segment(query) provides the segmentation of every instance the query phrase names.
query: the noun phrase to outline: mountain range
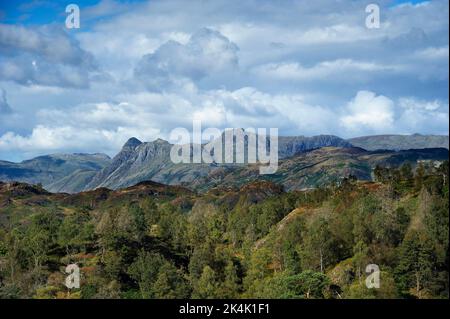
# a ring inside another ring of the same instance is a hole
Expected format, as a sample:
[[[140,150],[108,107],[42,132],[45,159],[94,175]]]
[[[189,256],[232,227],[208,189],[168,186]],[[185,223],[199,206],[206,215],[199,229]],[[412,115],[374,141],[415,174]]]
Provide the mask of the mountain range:
[[[171,143],[161,139],[144,143],[135,138],[130,138],[116,156],[112,159],[105,154],[58,154],[42,156],[19,163],[0,161],[0,181],[18,181],[33,184],[41,184],[47,191],[74,193],[102,187],[112,189],[125,188],[149,180],[171,185],[183,185],[195,190],[207,190],[216,186],[238,186],[247,182],[263,178],[281,184],[288,189],[298,189],[314,187],[337,180],[351,174],[362,180],[372,180],[372,169],[377,165],[398,166],[408,161],[414,166],[418,160],[435,160],[440,161],[448,159],[449,136],[423,135],[386,135],[359,137],[347,140],[331,135],[322,135],[310,137],[298,136],[280,136],[278,140],[279,169],[275,174],[262,176],[258,172],[259,164],[174,164],[170,159]]]
[[[383,135],[367,136],[352,138],[348,140],[352,145],[363,148],[367,150],[382,150],[380,149],[395,150],[417,149],[426,148],[449,148],[449,137],[445,135],[429,135],[413,134],[411,135]]]
[[[18,181],[33,184],[42,184],[48,191],[55,192],[65,191],[68,192],[76,192],[82,190],[89,181],[102,169],[110,164],[111,158],[104,154],[53,154],[38,157],[18,163],[4,161],[0,161],[0,180],[5,181]]]

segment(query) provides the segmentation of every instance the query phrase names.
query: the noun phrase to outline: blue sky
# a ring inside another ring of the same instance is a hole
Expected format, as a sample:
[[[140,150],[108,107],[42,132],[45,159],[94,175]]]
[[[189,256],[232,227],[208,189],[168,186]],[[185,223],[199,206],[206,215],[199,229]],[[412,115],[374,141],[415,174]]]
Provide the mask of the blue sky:
[[[60,0],[36,0],[32,1],[28,0],[15,0],[13,1],[4,1],[4,3],[0,4],[0,9],[3,13],[2,23],[6,23],[28,25],[34,25],[58,23],[64,23],[66,16],[65,11],[66,5],[73,3],[78,5],[81,10],[85,8],[92,8],[103,3],[99,0],[62,1]],[[109,6],[114,7],[113,3],[120,3],[126,6],[142,2],[145,2],[142,0],[128,0],[126,1],[103,1],[105,3]],[[110,16],[109,14],[105,14],[101,17]],[[118,12],[112,12],[115,14]]]
[[[59,152],[103,152],[114,155],[131,135],[147,141],[160,137],[167,139],[171,130],[177,127],[191,127],[193,119],[201,119],[205,127],[278,127],[281,135],[303,135],[332,134],[347,137],[376,134],[448,134],[449,123],[448,80],[448,1],[376,1],[380,8],[381,22],[379,29],[368,29],[365,24],[367,1],[242,0],[238,2],[224,0],[82,1],[0,1],[0,159],[18,161],[38,155]],[[65,29],[65,8],[70,2],[80,6],[81,29]]]

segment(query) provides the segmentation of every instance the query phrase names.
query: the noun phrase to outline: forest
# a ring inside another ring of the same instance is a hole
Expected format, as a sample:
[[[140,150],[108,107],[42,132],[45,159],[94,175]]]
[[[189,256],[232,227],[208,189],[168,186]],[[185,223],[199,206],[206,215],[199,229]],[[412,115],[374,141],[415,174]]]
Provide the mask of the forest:
[[[238,188],[218,186],[203,193],[197,193],[180,186],[169,186],[151,182],[143,182],[131,187],[115,191],[101,188],[72,195],[48,193],[41,186],[18,183],[0,183],[0,298],[84,298],[122,298],[126,299],[165,298],[295,298],[310,299],[329,298],[338,299],[371,298],[449,298],[448,276],[449,204],[448,160],[440,163],[421,163],[415,167],[405,164],[398,168],[376,166],[373,172],[376,181],[359,181],[351,175],[323,187],[286,192],[280,185],[264,180],[255,181]],[[65,267],[74,263],[80,267],[81,280],[79,289],[67,289]],[[369,289],[366,285],[366,267],[371,263],[380,268],[380,287]]]

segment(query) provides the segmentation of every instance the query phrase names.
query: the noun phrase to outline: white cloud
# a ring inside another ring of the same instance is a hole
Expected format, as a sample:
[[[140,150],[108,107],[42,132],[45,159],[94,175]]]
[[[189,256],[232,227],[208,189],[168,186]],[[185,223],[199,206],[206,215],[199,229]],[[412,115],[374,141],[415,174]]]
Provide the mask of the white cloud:
[[[402,97],[404,98],[400,98],[398,102],[400,107],[411,110],[418,110],[433,111],[437,110],[441,108],[446,109],[449,107],[448,103],[444,103],[443,101],[437,100],[430,101],[422,100],[411,97]]]
[[[254,72],[260,76],[274,78],[284,80],[313,80],[315,79],[330,80],[329,76],[333,76],[333,80],[339,80],[343,77],[356,77],[366,75],[373,72],[390,71],[395,71],[398,67],[381,65],[372,62],[356,61],[349,59],[339,59],[332,61],[323,61],[311,67],[305,67],[297,62],[292,62],[272,63],[259,66],[255,68]]]
[[[30,57],[25,57],[21,57],[8,59],[0,65],[0,79],[14,81],[23,85],[35,85],[61,87],[87,88],[89,86],[90,78],[90,73],[85,69],[70,65],[56,65],[45,60],[30,59]]]
[[[340,111],[328,105],[324,106],[307,103],[301,94],[269,94],[250,87],[245,87],[234,91],[220,90],[199,91],[191,90],[181,93],[156,93],[142,92],[116,95],[115,99],[127,102],[82,104],[66,109],[49,108],[38,111],[36,124],[29,134],[19,134],[9,131],[0,136],[0,151],[7,153],[19,152],[28,156],[63,151],[92,152],[105,152],[113,156],[130,136],[134,136],[147,142],[158,137],[167,139],[171,130],[176,127],[184,127],[191,130],[193,118],[202,120],[202,128],[215,127],[222,129],[230,127],[277,128],[285,135],[297,135],[301,132],[306,135],[327,134],[334,134],[346,137],[362,134],[400,132],[423,132],[431,120],[436,125],[435,129],[441,131],[448,128],[448,104],[441,102],[401,98],[396,105],[391,98],[368,91],[359,91]]]
[[[447,46],[445,47],[430,47],[423,49],[420,50],[415,53],[415,56],[419,58],[428,60],[443,59],[447,59],[448,61],[449,55],[449,47]]]
[[[408,134],[428,132],[436,134],[448,134],[449,126],[449,103],[441,100],[429,100],[419,99],[412,97],[400,97],[395,103],[391,98],[368,91],[359,91],[354,98],[346,106],[340,118],[342,133],[352,136],[365,134],[410,133]]]
[[[191,79],[198,80],[207,76],[220,73],[227,73],[238,68],[238,59],[236,53],[238,49],[236,45],[223,36],[219,32],[204,28],[193,34],[188,42],[184,45],[175,41],[168,41],[157,49],[154,53],[145,55],[138,64],[135,69],[135,76],[152,89],[161,89],[168,86],[172,83],[178,81],[177,77],[185,77]]]
[[[330,133],[346,137],[376,133],[445,133],[448,128],[448,48],[448,1],[432,1],[426,5],[389,6],[381,1],[382,24],[380,29],[367,29],[364,24],[366,3],[359,1],[348,2],[323,0],[309,1],[285,0],[282,5],[269,0],[230,2],[226,0],[203,1],[157,0],[146,2],[123,2],[107,0],[82,10],[82,29],[75,31],[66,31],[50,26],[26,26],[0,24],[0,86],[8,90],[8,103],[14,106],[14,112],[0,127],[2,158],[25,157],[25,152],[44,153],[52,151],[106,151],[112,155],[127,138],[134,135],[144,140],[165,136],[173,127],[190,127],[193,116],[201,117],[207,126],[230,127],[279,127],[281,135],[307,135]],[[48,139],[50,145],[37,139]]]
[[[388,132],[393,129],[394,121],[394,102],[390,99],[384,96],[380,95],[377,96],[375,93],[368,91],[359,91],[353,99],[346,105],[346,115],[342,116],[340,119],[341,124],[345,130],[356,132],[370,132],[375,133]]]
[[[30,28],[14,25],[0,24],[0,52],[9,55],[17,55],[17,52],[33,54],[52,62],[75,65],[80,67],[95,68],[95,63],[92,55],[80,48],[77,42],[67,35],[61,27],[51,26],[46,26]]]
[[[413,132],[422,132],[427,129],[432,125],[433,134],[437,134],[448,135],[449,127],[449,115],[448,111],[430,111],[422,110],[406,109],[401,114],[397,121],[398,127],[406,129],[405,133],[406,132],[412,133]]]
[[[19,151],[26,156],[35,156],[39,154],[45,154],[57,152],[66,152],[70,151],[83,152],[102,152],[114,155],[130,136],[150,138],[157,136],[158,131],[153,129],[142,130],[128,127],[118,127],[110,130],[98,128],[79,129],[79,127],[67,126],[57,126],[55,127],[39,125],[32,129],[31,135],[25,136],[9,132],[3,134],[0,138],[0,151],[9,152]]]
[[[399,117],[397,121],[399,127],[407,128],[411,132],[422,132],[432,126],[433,130],[435,134],[448,134],[449,126],[449,103],[441,100],[425,100],[412,97],[403,97],[398,99],[398,104],[401,108]]]
[[[78,43],[60,28],[55,26],[27,27],[12,25],[0,24],[0,80],[14,81],[22,85],[40,85],[62,87],[73,87],[84,88],[88,87],[92,74],[98,73],[98,68],[93,56],[80,48]]]
[[[184,127],[191,129],[193,119],[200,119],[204,128],[209,127],[217,127],[221,129],[228,127],[281,127],[292,132],[298,129],[317,134],[324,131],[331,122],[332,113],[323,108],[306,104],[300,96],[272,95],[263,93],[253,88],[245,88],[235,91],[226,91],[222,90],[194,93],[189,91],[186,96],[169,93],[151,93],[143,92],[119,97],[134,102],[110,103],[82,104],[69,109],[42,109],[37,114],[38,123],[29,134],[17,134],[13,132],[7,132],[0,136],[0,152],[18,152],[37,155],[51,152],[69,150],[81,152],[96,152],[101,151],[113,155],[129,137],[134,136],[143,140],[152,140],[157,137],[168,138],[170,130],[176,127]]]

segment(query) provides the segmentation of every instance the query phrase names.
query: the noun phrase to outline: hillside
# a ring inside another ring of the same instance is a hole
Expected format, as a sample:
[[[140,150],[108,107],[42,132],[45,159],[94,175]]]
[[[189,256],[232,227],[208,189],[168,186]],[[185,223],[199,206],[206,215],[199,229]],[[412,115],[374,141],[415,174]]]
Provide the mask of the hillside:
[[[145,180],[152,180],[166,184],[189,184],[194,183],[194,188],[200,178],[206,178],[222,170],[234,169],[240,165],[197,164],[173,164],[170,158],[170,150],[173,145],[161,139],[151,142],[144,143],[132,137],[123,147],[121,151],[113,158],[111,164],[97,173],[84,189],[87,190],[99,187],[104,187],[115,189],[132,185]],[[279,137],[279,158],[285,158],[303,152],[326,146],[346,147],[350,147],[349,143],[338,137],[326,135],[311,137]]]
[[[55,154],[38,157],[18,163],[0,161],[0,181],[19,181],[34,184],[42,184],[47,191],[58,192],[76,192],[82,189],[86,184],[95,174],[99,170],[106,166],[110,163],[110,159],[107,155],[101,154]]]
[[[279,170],[274,174],[263,176],[259,174],[259,165],[255,164],[248,165],[200,164],[173,164],[170,160],[169,155],[171,145],[163,140],[149,143],[141,143],[131,148],[126,144],[122,151],[115,157],[110,165],[98,173],[87,186],[86,190],[98,187],[104,187],[115,189],[126,187],[145,180],[151,180],[165,184],[176,185],[184,185],[195,190],[204,191],[216,186],[240,186],[248,182],[260,179],[266,179],[281,184],[290,190],[317,187],[340,179],[344,176],[353,175],[362,180],[372,180],[372,171],[377,164],[398,167],[407,162],[414,167],[418,160],[435,160],[442,161],[448,159],[448,149],[431,149],[402,151],[398,152],[388,151],[369,152],[359,148],[343,147],[324,147],[304,152],[300,152],[293,156],[279,160]]]
[[[366,136],[348,139],[348,142],[354,146],[363,148],[367,150],[404,150],[411,149],[434,148],[449,148],[449,135],[428,135],[414,134],[412,135],[384,135]]]
[[[209,169],[195,167],[191,173],[191,167],[179,167],[175,169],[169,157],[171,144],[161,139],[151,142],[143,143],[135,138],[130,138],[119,153],[112,160],[104,154],[56,154],[38,157],[19,163],[0,161],[0,181],[17,181],[35,184],[42,184],[44,188],[52,192],[64,192],[73,193],[98,187],[109,187],[114,189],[133,185],[139,182],[151,179],[165,183],[178,184],[191,181],[193,177],[199,175],[203,176]],[[296,137],[280,137],[279,158],[284,158],[298,153],[325,146],[336,146],[349,147],[349,143],[339,137],[328,135],[309,137],[300,136]],[[171,169],[182,170],[183,178],[167,175],[167,170]]]
[[[4,162],[0,161],[0,181],[17,181],[42,185],[48,191],[74,193],[102,187],[117,189],[131,186],[140,182],[150,180],[169,185],[185,185],[194,190],[204,191],[221,183],[228,186],[239,186],[247,182],[260,178],[257,165],[194,164],[174,164],[170,159],[171,143],[161,139],[150,142],[142,142],[135,138],[131,138],[113,159],[101,154],[63,154],[43,156],[19,163]],[[443,160],[448,158],[448,149],[429,149],[434,143],[425,143],[430,136],[393,136],[386,138],[390,143],[379,144],[383,139],[379,136],[359,138],[346,141],[333,135],[321,135],[310,137],[298,136],[286,137],[280,136],[278,145],[280,164],[278,173],[264,177],[281,184],[290,189],[298,189],[315,187],[338,179],[347,174],[352,174],[363,180],[371,180],[371,170],[378,164],[389,163],[395,167],[409,161],[414,167],[418,160]],[[367,148],[395,149],[400,137],[404,151],[387,150],[370,152],[352,146],[349,141],[357,145],[368,144]],[[417,150],[413,146],[421,146]]]
[[[406,165],[399,169],[384,167],[376,182],[359,181],[354,178],[344,178],[332,185],[313,190],[289,191],[271,181],[254,181],[238,187],[217,186],[203,193],[196,193],[184,187],[145,182],[116,191],[103,188],[75,194],[61,194],[49,193],[40,187],[17,182],[7,183],[0,182],[0,298],[138,298],[338,298],[448,298],[448,160],[437,167],[430,162],[414,172]],[[364,284],[365,266],[374,263],[381,268],[381,288],[368,290]],[[79,265],[81,276],[80,289],[66,290],[64,270],[66,266],[73,263]],[[340,148],[316,150],[314,157],[322,156],[316,165],[329,165],[330,158],[351,156]],[[360,149],[351,149],[354,161],[368,153]],[[385,157],[377,153],[387,164],[397,160],[392,155]],[[403,157],[418,155],[404,152]]]

